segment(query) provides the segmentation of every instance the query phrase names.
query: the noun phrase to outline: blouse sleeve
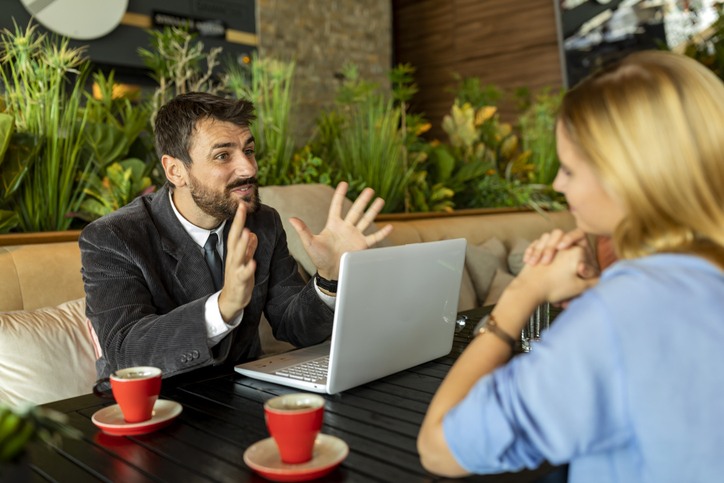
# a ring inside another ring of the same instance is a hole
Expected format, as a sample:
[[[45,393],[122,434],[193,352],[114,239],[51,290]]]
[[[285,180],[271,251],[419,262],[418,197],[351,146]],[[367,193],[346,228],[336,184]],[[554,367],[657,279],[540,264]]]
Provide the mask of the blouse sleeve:
[[[496,473],[537,467],[544,460],[557,464],[569,461],[574,457],[624,444],[632,434],[626,411],[624,373],[619,344],[603,303],[591,290],[571,303],[546,332],[530,353],[517,356],[506,365],[479,380],[464,399],[447,413],[443,421],[446,443],[459,464],[470,473]]]

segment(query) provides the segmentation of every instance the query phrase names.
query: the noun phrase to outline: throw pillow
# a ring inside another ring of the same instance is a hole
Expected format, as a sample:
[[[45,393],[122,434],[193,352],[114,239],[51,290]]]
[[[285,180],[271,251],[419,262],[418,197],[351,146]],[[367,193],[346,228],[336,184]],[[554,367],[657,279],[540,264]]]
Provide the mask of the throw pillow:
[[[514,238],[511,242],[507,260],[509,271],[514,275],[518,275],[525,264],[523,261],[523,256],[525,251],[530,244],[529,241],[522,238]]]
[[[12,404],[28,401],[39,404],[90,393],[96,378],[94,349],[86,327],[85,302],[83,298],[54,307],[31,311],[17,311],[0,313],[0,398]]]
[[[281,186],[263,187],[259,189],[261,202],[274,208],[279,212],[287,237],[287,242],[290,253],[302,266],[308,274],[312,275],[316,272],[316,268],[307,254],[295,229],[288,220],[291,216],[301,219],[314,234],[320,234],[326,223],[334,190],[331,186],[316,184]],[[346,215],[353,203],[345,198],[342,209],[342,218]],[[373,222],[364,234],[369,234],[378,231],[378,228]],[[384,240],[375,247],[391,246],[390,241]]]
[[[467,244],[466,259],[465,265],[470,274],[478,299],[480,306],[487,297],[490,287],[497,270],[507,271],[507,252],[505,246],[498,238],[494,237],[479,245]]]
[[[515,276],[500,269],[497,269],[496,271],[487,296],[482,305],[483,306],[493,305],[497,303],[505,288],[511,283]]]
[[[458,312],[473,309],[478,307],[477,295],[468,270],[465,265],[463,268],[463,276],[462,278],[460,295],[458,305]]]

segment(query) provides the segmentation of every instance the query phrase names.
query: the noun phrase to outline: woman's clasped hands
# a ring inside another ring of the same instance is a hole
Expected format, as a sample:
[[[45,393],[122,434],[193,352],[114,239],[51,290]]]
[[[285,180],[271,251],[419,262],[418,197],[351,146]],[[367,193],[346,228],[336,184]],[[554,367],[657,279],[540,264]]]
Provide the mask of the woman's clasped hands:
[[[595,256],[585,233],[579,229],[566,233],[559,229],[544,234],[529,245],[524,254],[523,260],[526,264],[518,277],[518,283],[526,284],[537,296],[539,303],[548,302],[565,307],[570,300],[597,283],[600,272]]]

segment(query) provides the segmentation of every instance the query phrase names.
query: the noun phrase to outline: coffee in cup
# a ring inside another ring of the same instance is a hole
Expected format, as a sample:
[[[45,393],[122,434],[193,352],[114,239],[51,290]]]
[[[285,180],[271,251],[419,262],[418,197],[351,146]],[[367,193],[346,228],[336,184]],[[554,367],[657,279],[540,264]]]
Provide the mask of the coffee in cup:
[[[159,368],[146,366],[126,368],[113,372],[109,378],[101,378],[94,384],[93,392],[98,396],[115,399],[121,409],[124,419],[128,423],[137,423],[149,420],[153,414],[153,408],[160,392],[161,386],[162,372]],[[110,381],[112,396],[99,390],[98,386]]]
[[[288,464],[298,464],[306,462],[312,459],[315,439],[322,427],[325,401],[321,396],[313,394],[299,393],[280,396],[268,400],[264,405],[265,417],[268,430],[275,441],[279,450],[282,461]]]

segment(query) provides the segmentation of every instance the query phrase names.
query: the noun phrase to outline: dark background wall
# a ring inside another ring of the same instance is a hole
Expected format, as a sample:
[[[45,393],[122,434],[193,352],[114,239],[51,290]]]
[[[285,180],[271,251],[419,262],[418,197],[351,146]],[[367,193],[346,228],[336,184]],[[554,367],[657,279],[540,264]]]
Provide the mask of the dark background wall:
[[[256,19],[255,0],[129,0],[127,13],[120,25],[107,35],[94,40],[71,40],[71,47],[87,46],[90,59],[96,64],[115,68],[120,81],[149,85],[153,83],[148,77],[141,59],[136,52],[139,47],[149,48],[149,35],[143,28],[151,28],[151,17],[154,12],[170,13],[189,18],[222,21],[228,32],[245,32],[252,41],[246,44],[215,37],[200,37],[207,49],[218,46],[223,47],[224,52],[236,56],[249,53],[255,48]],[[23,30],[27,25],[31,17],[19,0],[0,0],[0,30],[7,28],[14,32],[13,18]],[[40,25],[38,31],[43,32],[48,31]]]
[[[393,0],[394,62],[410,63],[417,68],[415,77],[420,89],[412,105],[416,111],[425,113],[434,126],[429,135],[442,138],[446,135],[439,127],[443,116],[449,112],[453,102],[453,94],[445,91],[456,84],[450,73],[456,72],[464,76],[479,77],[484,83],[493,84],[512,92],[515,87],[528,86],[533,92],[548,85],[556,89],[562,87],[562,80],[554,4],[554,0]],[[514,117],[514,102],[510,98],[501,105],[501,117],[510,122]]]

